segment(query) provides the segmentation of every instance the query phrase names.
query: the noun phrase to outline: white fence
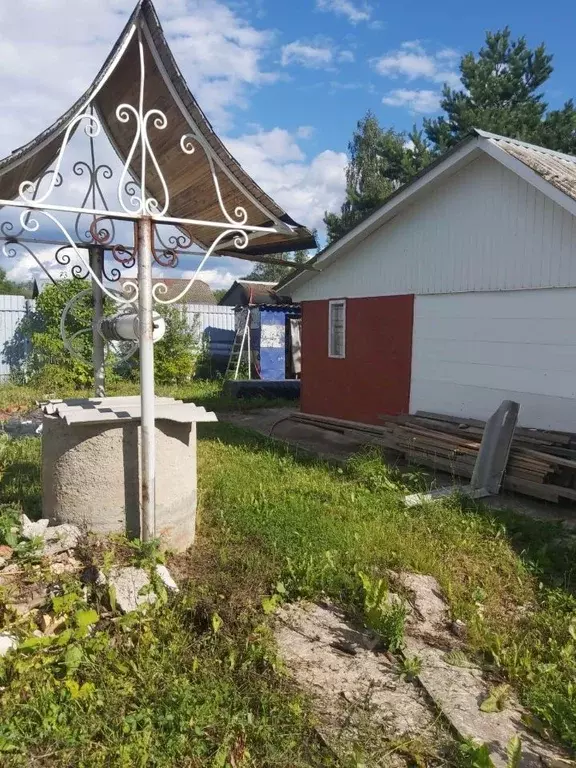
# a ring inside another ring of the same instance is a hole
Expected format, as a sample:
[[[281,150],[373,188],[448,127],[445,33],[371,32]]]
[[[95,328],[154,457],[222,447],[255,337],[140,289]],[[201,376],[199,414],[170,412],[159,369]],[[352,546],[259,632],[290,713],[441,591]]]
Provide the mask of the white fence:
[[[233,307],[213,305],[195,304],[182,305],[186,310],[190,327],[198,327],[200,332],[203,333],[208,329],[213,328],[222,330],[235,331],[235,313]]]
[[[234,308],[215,305],[190,304],[182,306],[186,311],[189,326],[197,333],[197,341],[205,339],[213,359],[223,361],[228,359],[233,342],[235,327],[235,317]],[[0,295],[0,382],[7,381],[10,375],[10,364],[6,357],[6,345],[14,340],[20,320],[29,312],[34,311],[35,301],[22,296],[10,295]]]
[[[14,339],[20,320],[29,312],[33,311],[35,302],[22,296],[14,295],[0,295],[0,382],[5,381],[9,378],[10,372],[10,366],[8,361],[5,356],[5,346]]]
[[[189,326],[196,331],[198,340],[203,339],[207,345],[214,369],[224,370],[232,349],[235,332],[235,311],[233,307],[213,305],[190,304],[182,306],[186,309]]]

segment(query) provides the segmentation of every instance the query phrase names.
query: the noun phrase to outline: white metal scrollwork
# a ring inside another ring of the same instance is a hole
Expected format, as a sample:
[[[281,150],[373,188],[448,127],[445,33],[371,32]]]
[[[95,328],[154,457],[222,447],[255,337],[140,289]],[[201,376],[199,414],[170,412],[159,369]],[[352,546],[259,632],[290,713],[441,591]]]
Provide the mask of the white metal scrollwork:
[[[134,214],[164,216],[168,210],[169,204],[169,193],[167,185],[149,140],[148,133],[148,124],[152,119],[154,127],[158,130],[162,130],[167,127],[168,121],[165,114],[159,109],[144,110],[145,66],[144,48],[140,28],[138,34],[139,57],[140,63],[140,84],[138,109],[127,103],[120,104],[116,110],[116,116],[120,123],[128,123],[134,117],[136,130],[118,185],[118,200],[125,212]],[[140,148],[141,165],[140,170],[140,194],[131,194],[128,206],[124,199],[124,194],[134,156],[138,147]],[[164,195],[164,203],[161,207],[155,198],[147,196],[146,187],[148,157],[150,159],[162,186]]]
[[[20,218],[21,224],[24,229],[30,232],[36,232],[40,226],[37,215],[43,215],[48,219],[59,229],[78,260],[83,266],[94,282],[98,284],[103,291],[109,298],[118,303],[123,303],[126,301],[133,303],[137,301],[139,293],[137,283],[130,281],[126,281],[123,286],[131,292],[131,298],[119,299],[117,295],[106,287],[94,272],[76,244],[66,229],[54,215],[48,211],[40,210],[36,210],[33,215],[27,217],[27,211],[22,212]]]
[[[234,211],[235,219],[229,214],[224,204],[216,171],[210,152],[207,149],[203,140],[196,134],[189,133],[182,136],[180,143],[181,149],[185,154],[190,155],[195,152],[195,147],[193,142],[196,141],[200,144],[208,161],[218,202],[223,215],[230,224],[237,224],[244,225],[247,223],[248,215],[246,209],[241,206],[237,206]]]

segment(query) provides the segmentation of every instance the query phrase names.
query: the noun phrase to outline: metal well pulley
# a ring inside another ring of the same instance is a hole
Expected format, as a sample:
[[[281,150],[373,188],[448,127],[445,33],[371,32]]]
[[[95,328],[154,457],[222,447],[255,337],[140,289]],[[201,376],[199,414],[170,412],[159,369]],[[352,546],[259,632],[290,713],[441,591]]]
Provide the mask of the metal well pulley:
[[[105,343],[105,347],[107,356],[113,355],[117,361],[121,362],[132,356],[138,348],[140,331],[138,309],[133,303],[115,304],[114,312],[104,316],[96,322],[96,330]],[[85,337],[93,335],[93,327],[89,326],[72,331],[69,326],[78,326],[79,322],[74,313],[92,301],[92,288],[81,291],[67,302],[62,312],[60,326],[61,337],[66,348],[75,359],[90,365],[91,359],[87,358],[85,351]],[[152,337],[154,344],[163,338],[166,328],[164,318],[157,312],[152,312],[153,332]],[[120,299],[122,294],[115,291],[114,292]]]

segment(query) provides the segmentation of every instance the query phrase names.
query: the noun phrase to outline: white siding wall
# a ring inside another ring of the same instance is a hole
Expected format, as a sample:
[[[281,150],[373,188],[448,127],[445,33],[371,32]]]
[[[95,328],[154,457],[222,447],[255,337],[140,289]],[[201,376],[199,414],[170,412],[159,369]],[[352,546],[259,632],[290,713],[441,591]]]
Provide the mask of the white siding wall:
[[[424,294],[533,288],[576,286],[576,224],[573,216],[491,158],[484,156],[472,162],[423,199],[388,222],[355,248],[353,252],[336,261],[321,274],[293,292],[294,301],[348,297],[363,297],[396,294]]]
[[[417,296],[415,300],[410,411],[423,410],[486,419],[504,399],[517,400],[521,405],[519,420],[523,426],[572,431],[576,431],[576,288],[556,290],[540,290]]]

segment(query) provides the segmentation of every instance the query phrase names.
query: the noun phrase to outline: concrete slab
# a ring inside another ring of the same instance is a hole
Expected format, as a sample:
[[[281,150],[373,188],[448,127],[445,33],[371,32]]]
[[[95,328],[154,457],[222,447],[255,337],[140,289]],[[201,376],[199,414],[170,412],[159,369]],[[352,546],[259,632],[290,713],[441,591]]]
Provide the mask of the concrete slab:
[[[490,693],[493,684],[485,677],[481,669],[470,666],[456,666],[449,663],[447,653],[460,644],[448,629],[448,606],[443,597],[437,581],[431,576],[409,573],[400,573],[394,577],[410,593],[414,611],[407,625],[404,653],[409,656],[418,656],[422,662],[418,679],[430,697],[463,739],[473,739],[488,746],[495,768],[506,768],[507,762],[506,748],[512,737],[519,736],[522,743],[522,756],[520,764],[521,768],[538,768],[553,764],[555,760],[567,757],[560,748],[543,740],[524,726],[522,719],[526,712],[512,696],[503,711],[488,713],[480,711],[480,706]]]
[[[351,625],[337,608],[330,604],[302,604],[284,606],[277,615],[275,634],[280,654],[298,685],[310,696],[319,721],[318,730],[331,749],[343,760],[350,760],[359,744],[367,750],[363,761],[368,765],[406,765],[405,761],[394,750],[394,740],[408,742],[412,739],[438,741],[437,715],[418,686],[400,678],[397,663],[389,655],[371,650],[374,644],[372,637]]]

